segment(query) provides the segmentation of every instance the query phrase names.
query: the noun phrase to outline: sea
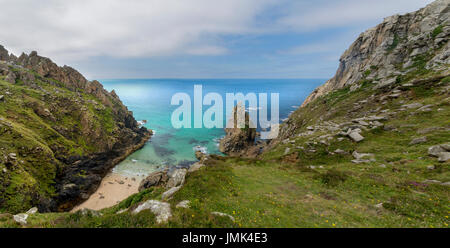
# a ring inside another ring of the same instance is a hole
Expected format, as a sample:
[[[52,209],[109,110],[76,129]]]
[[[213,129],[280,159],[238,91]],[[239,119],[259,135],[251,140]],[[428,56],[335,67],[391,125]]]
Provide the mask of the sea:
[[[226,93],[258,94],[267,92],[270,110],[270,93],[279,93],[279,118],[280,122],[288,118],[291,113],[297,109],[311,92],[326,81],[325,79],[105,79],[100,81],[108,91],[114,90],[123,102],[134,115],[136,120],[146,122],[143,126],[153,130],[154,134],[142,149],[132,154],[114,168],[113,172],[128,176],[144,176],[166,166],[174,166],[185,167],[195,162],[195,151],[199,150],[211,154],[221,154],[218,148],[219,140],[225,135],[224,128],[193,128],[174,128],[171,121],[173,112],[181,105],[171,105],[172,97],[177,93],[185,93],[190,96],[192,119],[194,110],[194,85],[202,85],[202,96],[211,93],[218,93],[223,99],[223,119],[225,123],[230,112],[226,112]],[[202,111],[206,111],[210,106],[204,105]]]

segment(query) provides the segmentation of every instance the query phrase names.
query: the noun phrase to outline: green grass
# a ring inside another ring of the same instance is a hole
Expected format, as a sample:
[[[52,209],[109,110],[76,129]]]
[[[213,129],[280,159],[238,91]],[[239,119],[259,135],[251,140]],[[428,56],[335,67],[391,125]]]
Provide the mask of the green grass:
[[[438,35],[443,32],[443,25],[440,25],[434,29],[431,34],[431,35],[433,39]]]
[[[450,162],[439,163],[436,158],[428,156],[427,150],[430,146],[450,142],[450,108],[448,86],[450,82],[447,77],[436,79],[436,74],[423,70],[427,56],[415,58],[414,70],[397,80],[393,87],[421,79],[415,85],[404,88],[400,97],[377,100],[392,93],[374,89],[372,81],[364,80],[357,82],[363,86],[353,92],[347,87],[332,92],[317,99],[293,113],[287,124],[283,124],[281,135],[259,158],[251,159],[213,156],[205,162],[207,166],[187,176],[185,184],[170,201],[173,215],[167,224],[157,224],[154,215],[148,210],[135,215],[128,211],[117,215],[118,210],[132,209],[148,199],[161,200],[161,195],[166,189],[158,186],[131,196],[113,207],[100,211],[102,216],[83,215],[79,213],[64,213],[38,214],[31,217],[28,227],[235,227],[400,227],[448,227],[450,211],[450,193],[448,186],[423,182],[428,179],[450,182]],[[362,131],[365,140],[357,144],[345,137],[341,142],[335,137],[326,144],[321,144],[319,137],[330,132],[319,131],[308,137],[300,137],[296,135],[306,131],[306,127],[329,121],[340,123],[367,115],[381,115],[380,110],[397,112],[382,123],[386,126],[393,126],[395,130],[387,131],[382,127]],[[15,180],[16,184],[32,188],[37,184],[32,179],[37,172],[30,172],[29,168]],[[353,151],[375,154],[375,162],[356,164],[351,162]],[[432,103],[431,112],[419,112],[414,109],[400,110],[402,105],[417,102],[427,105]],[[10,218],[2,217],[0,227],[11,227],[18,226]],[[45,145],[40,133],[22,137]],[[182,200],[190,200],[192,206],[188,209],[174,208]],[[410,146],[411,139],[426,136],[427,142]],[[220,217],[210,214],[215,211],[233,215],[235,222],[226,217]],[[24,124],[14,124],[19,134],[24,133]],[[437,128],[424,135],[418,131],[431,127]],[[332,154],[337,148],[347,151],[344,155]],[[24,111],[23,115],[33,120],[33,113]],[[46,121],[35,123],[48,130]],[[75,143],[84,147],[83,140]],[[353,104],[367,99],[366,103]],[[107,113],[102,118],[110,120]],[[435,166],[433,170],[427,169],[431,165]],[[16,205],[22,199],[16,198]],[[290,151],[285,155],[286,147]],[[51,132],[44,134],[50,136]]]

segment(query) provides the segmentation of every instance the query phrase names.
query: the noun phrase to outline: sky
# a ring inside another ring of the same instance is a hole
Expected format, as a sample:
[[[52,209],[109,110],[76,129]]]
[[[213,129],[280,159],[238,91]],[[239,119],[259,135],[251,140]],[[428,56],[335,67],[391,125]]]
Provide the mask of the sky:
[[[16,55],[35,50],[41,55],[50,58],[60,65],[70,65],[90,79],[137,78],[328,78],[333,76],[338,66],[340,56],[363,31],[380,23],[387,16],[415,11],[427,5],[433,0],[218,0],[83,0],[72,1],[52,0],[0,0],[2,14],[0,18],[0,43]]]

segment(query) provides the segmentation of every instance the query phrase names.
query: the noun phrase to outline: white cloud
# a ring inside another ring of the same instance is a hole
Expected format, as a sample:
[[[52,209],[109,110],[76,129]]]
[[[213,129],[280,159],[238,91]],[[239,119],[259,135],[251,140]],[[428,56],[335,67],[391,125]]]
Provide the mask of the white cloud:
[[[320,28],[338,27],[357,24],[364,22],[381,21],[383,17],[414,11],[434,1],[432,0],[345,0],[331,1],[327,0],[317,1],[304,1],[290,2],[291,5],[284,16],[278,20],[278,25],[284,25],[296,30],[303,31],[314,30]]]
[[[0,42],[5,45],[16,53],[23,51],[37,50],[46,56],[63,60],[69,60],[104,55],[118,57],[146,57],[179,54],[210,55],[226,53],[226,48],[216,44],[219,36],[230,34],[239,34],[252,32],[255,16],[275,0],[191,0],[187,1],[173,0],[149,0],[145,1],[135,0],[128,1],[118,0],[90,0],[68,1],[47,0],[43,1],[25,0],[0,0],[0,5],[3,13],[0,17]]]
[[[59,63],[70,63],[87,59],[96,56],[106,56],[120,58],[127,58],[181,55],[222,55],[230,52],[222,38],[227,35],[266,34],[296,31],[306,31],[338,26],[350,25],[364,21],[378,19],[400,12],[412,11],[424,6],[432,0],[382,0],[378,1],[368,0],[319,0],[315,1],[305,0],[129,0],[81,0],[71,1],[49,0],[0,0],[2,15],[0,15],[0,42],[17,55],[23,51],[37,50],[40,54],[50,57]],[[294,48],[291,52],[301,54],[329,49],[319,44]]]

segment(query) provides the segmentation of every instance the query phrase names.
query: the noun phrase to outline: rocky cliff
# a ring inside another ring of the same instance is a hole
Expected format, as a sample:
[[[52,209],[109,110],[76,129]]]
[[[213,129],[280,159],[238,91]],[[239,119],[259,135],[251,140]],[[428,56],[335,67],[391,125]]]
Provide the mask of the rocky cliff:
[[[17,57],[0,45],[0,196],[0,208],[13,212],[18,211],[37,205],[40,211],[61,211],[68,210],[78,203],[86,199],[98,186],[102,178],[112,167],[129,154],[144,145],[151,135],[151,131],[139,126],[132,114],[122,103],[114,91],[109,93],[98,81],[89,81],[74,69],[68,66],[60,67],[48,58],[40,56],[35,52]]]
[[[350,86],[354,89],[358,88],[364,80],[370,80],[381,87],[392,83],[401,78],[409,75],[413,72],[421,73],[424,71],[449,72],[450,52],[449,38],[450,30],[450,0],[437,0],[424,8],[412,13],[401,15],[395,15],[384,19],[382,23],[362,33],[357,39],[345,52],[340,59],[340,64],[335,76],[314,91],[305,101],[302,106],[306,105],[315,99],[337,89]]]

